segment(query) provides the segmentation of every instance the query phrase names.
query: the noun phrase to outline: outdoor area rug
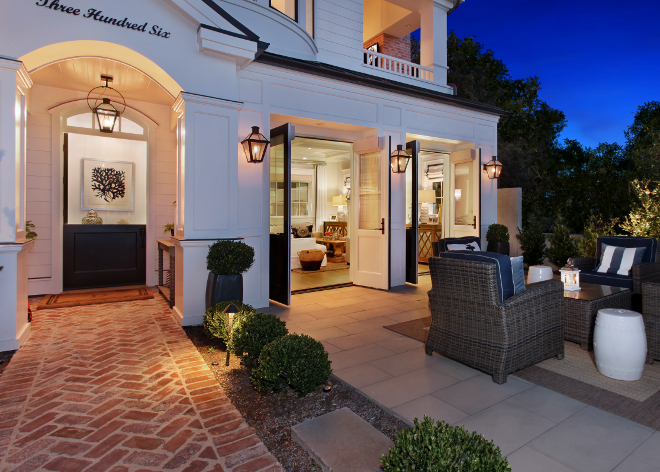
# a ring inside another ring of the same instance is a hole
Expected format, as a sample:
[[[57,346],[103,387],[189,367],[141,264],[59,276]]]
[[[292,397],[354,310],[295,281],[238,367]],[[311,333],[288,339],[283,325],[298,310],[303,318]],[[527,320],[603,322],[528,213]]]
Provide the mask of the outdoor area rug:
[[[36,309],[40,310],[98,304],[150,299],[155,298],[152,290],[146,286],[135,286],[137,287],[126,289],[97,291],[89,292],[79,292],[75,293],[69,292],[63,292],[59,294],[46,295],[38,305]]]
[[[386,326],[383,327],[403,335],[407,336],[425,343],[427,338],[428,333],[431,322],[431,317],[427,317],[409,321]]]
[[[549,359],[515,373],[515,376],[596,407],[660,431],[660,363],[646,364],[642,378],[637,381],[625,381],[615,380],[598,373],[595,363],[593,352],[583,351],[578,344],[565,342],[565,360]]]
[[[305,271],[301,269],[292,269],[292,272],[303,274],[309,274],[328,271],[345,270],[349,269],[349,264],[345,262],[339,263],[327,262],[327,266],[323,266],[317,271]]]
[[[565,357],[562,361],[552,358],[517,372],[512,375],[575,399],[654,429],[660,430],[660,363],[646,364],[642,378],[637,381],[622,381],[609,378],[599,373],[595,364],[593,352],[585,351],[575,343],[565,342]],[[425,343],[432,317],[428,317],[383,327]]]

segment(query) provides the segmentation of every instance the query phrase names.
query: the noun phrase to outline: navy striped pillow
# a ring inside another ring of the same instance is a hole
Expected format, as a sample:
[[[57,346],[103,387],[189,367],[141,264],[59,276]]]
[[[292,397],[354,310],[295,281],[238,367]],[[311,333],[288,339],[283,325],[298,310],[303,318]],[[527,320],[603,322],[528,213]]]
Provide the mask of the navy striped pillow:
[[[602,243],[601,260],[595,272],[631,276],[631,269],[633,265],[641,263],[645,248],[641,247],[629,248],[613,246]]]

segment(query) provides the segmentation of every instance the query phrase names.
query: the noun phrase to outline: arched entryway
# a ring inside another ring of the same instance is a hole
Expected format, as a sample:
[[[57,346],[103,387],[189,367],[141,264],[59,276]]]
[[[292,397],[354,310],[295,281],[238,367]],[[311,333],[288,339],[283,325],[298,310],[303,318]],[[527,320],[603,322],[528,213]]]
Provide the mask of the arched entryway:
[[[38,236],[28,258],[28,282],[30,294],[57,293],[63,289],[140,284],[157,285],[157,239],[163,237],[163,227],[175,219],[177,131],[170,128],[170,116],[174,95],[181,89],[164,71],[146,58],[122,46],[93,41],[77,41],[44,47],[23,57],[33,83],[28,99],[30,112],[26,121],[26,219],[33,222]],[[100,132],[95,117],[87,104],[87,95],[90,90],[105,83],[102,77],[112,77],[111,86],[122,93],[127,105],[111,133]],[[110,168],[123,178],[123,196],[106,201],[90,189],[91,173],[97,168]],[[89,208],[95,208],[104,224],[95,228],[80,225]]]

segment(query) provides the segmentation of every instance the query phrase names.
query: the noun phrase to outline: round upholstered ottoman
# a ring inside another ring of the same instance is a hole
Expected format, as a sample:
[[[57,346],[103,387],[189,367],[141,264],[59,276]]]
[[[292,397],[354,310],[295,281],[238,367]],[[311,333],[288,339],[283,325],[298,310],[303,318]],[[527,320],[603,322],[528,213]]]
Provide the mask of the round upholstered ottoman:
[[[642,315],[633,311],[621,309],[608,308],[599,310],[597,316],[595,324],[593,345],[597,368],[601,374],[614,379],[630,381],[640,379],[642,375],[646,358],[647,348],[645,330]]]

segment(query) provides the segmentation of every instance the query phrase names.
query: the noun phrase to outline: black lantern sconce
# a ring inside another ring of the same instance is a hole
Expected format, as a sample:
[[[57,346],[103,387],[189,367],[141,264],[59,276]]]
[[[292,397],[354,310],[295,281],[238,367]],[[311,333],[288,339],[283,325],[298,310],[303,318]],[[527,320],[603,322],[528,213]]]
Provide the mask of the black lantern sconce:
[[[497,156],[492,156],[492,159],[487,163],[483,165],[483,170],[487,175],[489,179],[495,179],[499,178],[503,166],[501,162],[497,160]]]
[[[270,141],[263,136],[259,131],[259,126],[253,126],[252,131],[241,143],[243,146],[246,158],[248,163],[261,163],[265,157],[266,151]]]
[[[396,150],[392,153],[390,157],[391,161],[391,168],[393,173],[405,173],[406,170],[411,157],[406,151],[402,149],[402,145],[398,144]]]
[[[113,81],[113,77],[101,75],[101,79],[105,81],[105,85],[96,87],[89,92],[87,98],[88,105],[97,118],[97,123],[99,131],[107,133],[113,133],[119,116],[125,111],[126,105],[124,97],[115,89],[107,85]]]

